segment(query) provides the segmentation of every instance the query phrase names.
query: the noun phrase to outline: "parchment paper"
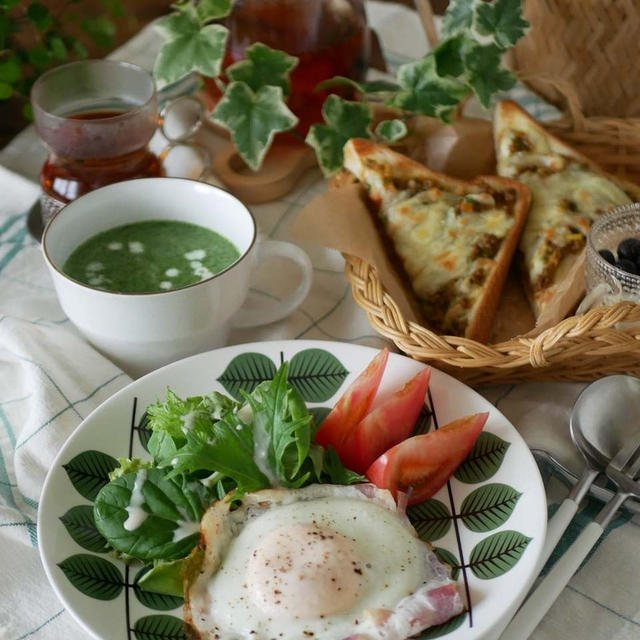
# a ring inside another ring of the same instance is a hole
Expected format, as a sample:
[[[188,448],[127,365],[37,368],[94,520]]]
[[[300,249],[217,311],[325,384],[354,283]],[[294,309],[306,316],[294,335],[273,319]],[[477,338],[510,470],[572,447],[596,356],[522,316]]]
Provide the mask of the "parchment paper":
[[[405,318],[428,326],[420,311],[420,307],[399,262],[366,203],[366,193],[350,174],[343,172],[332,180],[326,193],[318,196],[301,211],[291,228],[292,235],[300,241],[316,243],[359,257],[375,267],[383,286],[397,304]],[[461,118],[450,126],[432,118],[420,117],[410,120],[411,136],[392,147],[422,162],[434,170],[467,179],[478,175],[495,173],[495,159],[491,123],[485,120]],[[558,288],[555,301],[539,319],[537,326],[522,285],[522,278],[515,259],[512,264],[501,297],[489,342],[493,344],[505,341],[517,336],[533,336],[554,325],[572,312],[584,294],[584,261],[582,256],[575,261]]]

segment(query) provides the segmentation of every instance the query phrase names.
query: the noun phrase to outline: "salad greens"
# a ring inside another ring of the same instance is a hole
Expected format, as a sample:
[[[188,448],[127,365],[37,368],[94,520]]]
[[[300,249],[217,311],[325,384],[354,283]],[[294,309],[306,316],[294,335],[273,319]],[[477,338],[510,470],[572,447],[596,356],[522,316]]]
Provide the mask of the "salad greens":
[[[244,401],[238,402],[218,392],[183,399],[169,389],[165,401],[158,401],[147,408],[148,426],[154,431],[147,444],[152,460],[119,459],[120,466],[110,474],[111,481],[99,492],[94,504],[94,517],[97,528],[114,551],[124,558],[155,562],[154,568],[145,575],[141,585],[165,593],[176,593],[181,582],[182,561],[199,541],[199,521],[210,504],[219,499],[238,500],[244,493],[271,487],[295,488],[318,482],[348,484],[367,481],[362,476],[344,467],[334,449],[327,450],[313,442],[317,426],[299,391],[288,382],[288,363],[284,363],[270,381],[262,382],[250,393],[243,393]]]

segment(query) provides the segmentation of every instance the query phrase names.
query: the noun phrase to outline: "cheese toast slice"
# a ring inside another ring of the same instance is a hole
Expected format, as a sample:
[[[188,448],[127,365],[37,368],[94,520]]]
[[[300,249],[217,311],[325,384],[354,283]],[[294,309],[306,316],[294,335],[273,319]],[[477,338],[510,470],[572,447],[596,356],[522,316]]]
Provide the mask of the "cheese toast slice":
[[[344,165],[365,187],[387,237],[402,265],[422,310],[426,323],[439,333],[461,336],[487,342],[501,291],[529,208],[529,192],[527,187],[513,180],[492,176],[480,177],[471,182],[454,178],[435,172],[403,155],[364,139],[352,139],[344,147]]]
[[[593,222],[598,216],[614,207],[640,199],[640,187],[608,174],[595,163],[547,131],[523,109],[513,101],[498,102],[495,113],[494,126],[498,175],[518,180],[530,187],[532,200],[530,212],[519,245],[527,292],[536,320],[554,301],[560,284],[571,270],[586,244],[586,238]],[[575,291],[576,305],[583,292]]]

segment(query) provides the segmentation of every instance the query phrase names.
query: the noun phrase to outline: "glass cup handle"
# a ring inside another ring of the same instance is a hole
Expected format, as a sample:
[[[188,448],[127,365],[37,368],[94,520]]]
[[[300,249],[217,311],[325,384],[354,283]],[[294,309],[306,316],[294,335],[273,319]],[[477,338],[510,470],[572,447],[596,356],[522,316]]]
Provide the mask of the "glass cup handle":
[[[167,101],[160,112],[158,123],[162,133],[168,143],[162,150],[158,157],[163,162],[171,151],[177,147],[187,147],[197,152],[201,159],[203,169],[196,179],[202,179],[209,172],[212,161],[211,155],[207,147],[191,140],[202,126],[206,115],[204,106],[200,100],[193,96],[186,95]]]
[[[257,256],[254,270],[259,269],[263,261],[271,257],[286,258],[297,265],[302,275],[300,284],[284,299],[275,307],[269,307],[249,309],[241,308],[231,321],[233,328],[244,328],[255,327],[272,323],[285,318],[301,305],[307,296],[311,286],[313,273],[311,260],[304,250],[296,245],[288,242],[268,240],[263,240],[256,246]]]

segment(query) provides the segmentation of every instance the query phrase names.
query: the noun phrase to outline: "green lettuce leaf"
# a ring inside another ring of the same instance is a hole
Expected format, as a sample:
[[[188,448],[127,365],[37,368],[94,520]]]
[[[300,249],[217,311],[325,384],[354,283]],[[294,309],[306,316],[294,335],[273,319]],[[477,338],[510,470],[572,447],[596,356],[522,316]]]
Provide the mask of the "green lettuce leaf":
[[[193,12],[184,10],[171,14],[159,22],[157,27],[166,39],[154,64],[154,75],[159,88],[174,83],[193,72],[197,72],[205,76],[212,77],[219,75],[228,36],[228,28],[217,24],[201,26],[200,22]]]
[[[314,124],[310,129],[306,138],[306,142],[315,149],[320,166],[325,175],[331,175],[343,166],[343,147],[349,139],[354,137],[371,138],[370,126],[372,121],[372,111],[369,105],[345,100],[336,95],[329,95],[323,104],[322,113],[326,124]]]
[[[236,150],[248,166],[254,170],[258,169],[277,132],[289,130],[297,124],[298,119],[289,109],[284,101],[283,89],[279,86],[263,86],[256,93],[244,82],[235,81],[228,85],[223,96],[217,105],[212,115],[213,120],[229,130]]]
[[[157,561],[152,568],[143,575],[138,582],[138,585],[144,589],[152,592],[179,597],[184,597],[183,583],[184,579],[184,571],[185,559],[179,559],[167,562]]]
[[[191,473],[204,470],[219,473],[234,480],[238,494],[269,487],[269,481],[254,460],[254,448],[252,426],[244,422],[234,413],[228,413],[222,419],[205,426],[192,429],[186,435],[186,443],[174,453],[170,459],[164,460],[162,464],[171,465],[176,473]]]
[[[244,54],[245,58],[231,65],[225,69],[225,73],[231,81],[243,82],[255,93],[265,86],[278,86],[282,88],[284,94],[288,95],[290,91],[290,84],[289,75],[298,63],[298,59],[282,51],[273,49],[262,43],[258,42],[247,48]]]
[[[196,396],[183,399],[168,388],[165,402],[159,401],[147,407],[148,425],[154,432],[161,431],[168,433],[177,445],[183,444],[186,439],[186,432],[195,427],[202,427],[212,424],[212,411],[218,412],[217,399],[208,400],[206,397]]]
[[[284,363],[276,373],[271,381],[263,382],[250,394],[245,394],[246,399],[253,412],[253,435],[255,456],[259,465],[272,484],[287,487],[300,487],[310,479],[309,472],[301,472],[304,463],[308,456],[311,443],[311,428],[312,418],[298,390],[288,382],[288,363]]]
[[[144,461],[139,458],[133,457],[135,458],[117,458],[120,466],[109,473],[110,481],[125,474],[135,472],[141,469],[148,469],[153,467],[154,465],[153,461]]]

